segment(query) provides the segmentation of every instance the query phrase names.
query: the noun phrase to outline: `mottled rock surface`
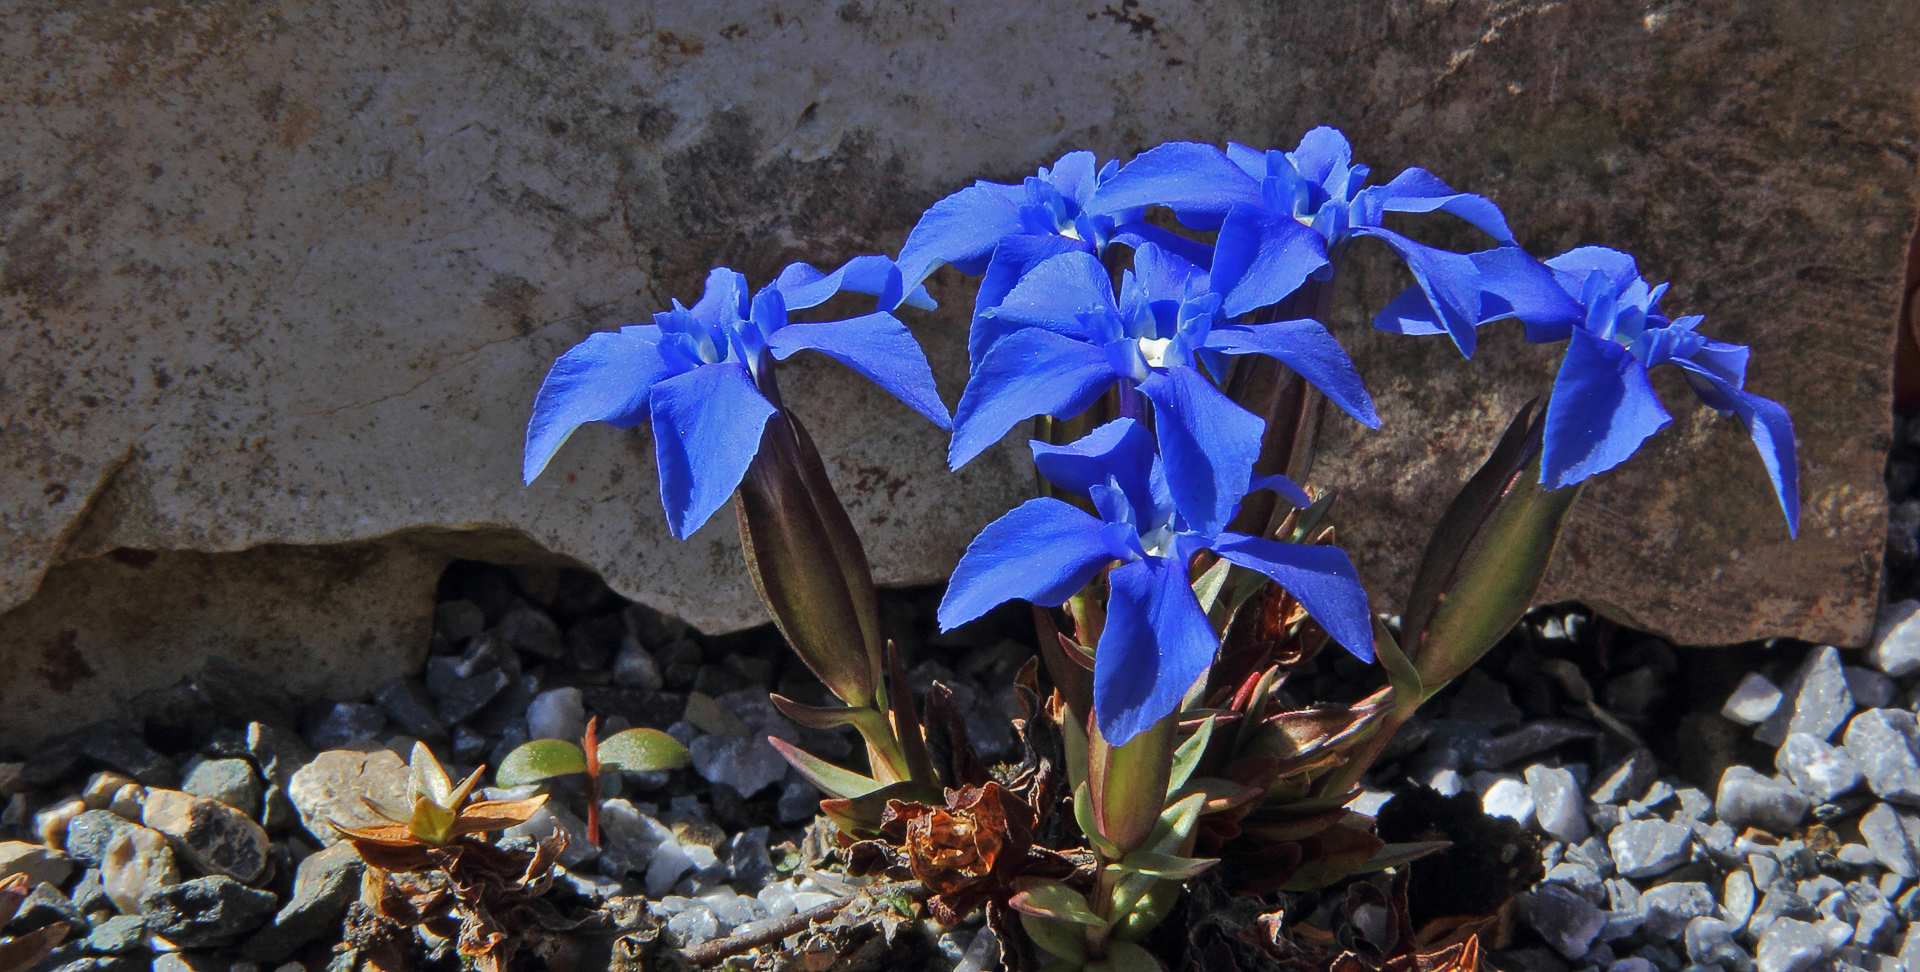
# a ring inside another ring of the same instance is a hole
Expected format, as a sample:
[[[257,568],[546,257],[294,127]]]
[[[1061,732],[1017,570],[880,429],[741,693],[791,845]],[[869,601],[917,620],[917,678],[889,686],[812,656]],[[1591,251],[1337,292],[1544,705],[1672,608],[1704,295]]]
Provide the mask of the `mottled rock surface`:
[[[1727,643],[1770,633],[1856,644],[1870,628],[1883,524],[1889,352],[1902,252],[1913,223],[1920,10],[1897,4],[1534,2],[1142,5],[1099,11],[1078,3],[901,7],[857,1],[802,16],[766,0],[649,9],[573,0],[538,7],[334,3],[171,6],[136,19],[109,3],[0,12],[0,147],[14,164],[0,181],[0,606],[75,592],[56,579],[120,548],[222,552],[373,541],[410,581],[325,571],[341,600],[430,586],[447,556],[421,529],[574,558],[603,572],[615,588],[716,631],[761,621],[725,514],[683,545],[663,529],[647,432],[585,428],[531,490],[518,481],[522,429],[541,373],[576,340],[697,295],[708,266],[726,262],[762,282],[782,264],[894,249],[922,206],[975,178],[1014,179],[1074,147],[1123,156],[1170,137],[1290,145],[1311,124],[1338,124],[1383,176],[1414,163],[1497,200],[1535,253],[1602,241],[1636,252],[1676,313],[1705,313],[1710,335],[1756,344],[1749,386],[1791,408],[1800,432],[1805,523],[1790,546],[1744,432],[1685,399],[1677,374],[1656,379],[1677,418],[1629,467],[1596,481],[1570,527],[1542,599],[1581,597],[1682,643]],[[1404,286],[1405,273],[1362,244],[1331,323],[1365,374],[1387,425],[1376,433],[1330,418],[1315,482],[1341,491],[1340,531],[1374,590],[1397,601],[1434,518],[1517,406],[1547,389],[1558,351],[1522,345],[1515,327],[1489,327],[1472,363],[1433,341],[1375,335],[1361,317]],[[782,371],[788,400],[811,425],[884,583],[927,581],[947,573],[974,531],[1031,489],[1021,450],[1005,447],[950,477],[941,439],[909,410],[834,366],[800,361]],[[49,609],[32,625],[8,618],[6,713],[116,705],[123,659],[87,611]],[[964,372],[963,328],[972,284],[947,271],[932,282],[944,310],[910,318],[951,401]],[[404,617],[343,610],[289,654],[406,651]],[[1436,220],[1421,233],[1460,247],[1481,242]],[[116,573],[98,595],[110,602],[143,578]]]

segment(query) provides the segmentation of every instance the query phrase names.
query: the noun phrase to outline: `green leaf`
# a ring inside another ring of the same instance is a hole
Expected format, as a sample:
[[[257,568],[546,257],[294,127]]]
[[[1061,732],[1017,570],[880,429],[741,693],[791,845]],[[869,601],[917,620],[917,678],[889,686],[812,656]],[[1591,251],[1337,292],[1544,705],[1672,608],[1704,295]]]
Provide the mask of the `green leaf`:
[[[1195,732],[1175,750],[1168,787],[1168,796],[1172,795],[1184,787],[1201,760],[1211,739],[1216,717],[1209,715]]]
[[[1397,867],[1437,852],[1444,850],[1453,844],[1449,841],[1428,841],[1394,844],[1388,844],[1376,851],[1371,858],[1354,873],[1368,873],[1392,867]]]
[[[427,796],[421,796],[416,802],[408,826],[409,833],[426,843],[436,846],[444,845],[451,839],[453,825],[458,816],[454,811],[440,806]]]
[[[1177,801],[1163,811],[1143,849],[1159,853],[1172,854],[1191,836],[1206,800],[1206,793],[1194,793]]]
[[[1193,583],[1192,588],[1203,611],[1212,616],[1215,607],[1224,588],[1229,571],[1232,566],[1231,562],[1222,559],[1214,563]]]
[[[526,743],[511,751],[501,763],[495,775],[496,786],[515,787],[569,774],[584,773],[587,768],[585,755],[579,746],[569,741],[556,739],[542,739]]]
[[[1084,896],[1079,892],[1059,882],[1045,879],[1023,879],[1020,885],[1023,889],[1008,902],[1010,906],[1021,912],[1055,920],[1072,922],[1097,929],[1108,928],[1108,923],[1093,912]]]
[[[1377,616],[1374,623],[1376,655],[1386,669],[1398,703],[1411,707],[1426,699],[1425,690],[1419,671],[1400,648],[1398,642],[1382,621]]]
[[[908,780],[883,786],[861,796],[849,798],[832,798],[821,802],[821,811],[841,830],[858,837],[876,836],[887,806],[892,800],[936,806],[945,805],[944,792],[937,786]]]
[[[601,742],[597,749],[597,757],[603,769],[634,773],[676,769],[686,765],[690,757],[688,750],[675,739],[663,732],[647,728],[634,728],[617,733]]]
[[[1104,959],[1094,964],[1105,966],[1107,972],[1165,972],[1164,968],[1158,960],[1143,947],[1130,941],[1118,940],[1108,942]],[[1088,969],[1093,970],[1093,964]]]
[[[1085,934],[1076,923],[1053,919],[1025,912],[1019,912],[1020,920],[1027,935],[1046,952],[1058,958],[1061,962],[1044,966],[1049,970],[1077,969],[1083,965],[1086,958]]]
[[[1083,781],[1074,789],[1073,806],[1076,823],[1097,852],[1107,859],[1117,859],[1122,856],[1119,848],[1100,834],[1094,818],[1090,785]]]
[[[411,794],[415,797],[425,797],[444,807],[449,801],[452,790],[452,784],[444,768],[424,743],[416,741],[412,749],[409,764],[409,785]]]
[[[1219,862],[1215,859],[1200,859],[1181,857],[1147,851],[1137,851],[1127,855],[1119,864],[1110,866],[1161,879],[1176,881],[1185,881],[1197,876]]]
[[[825,762],[776,737],[768,737],[768,742],[797,770],[823,792],[833,797],[850,799],[866,795],[880,788],[881,784],[870,778]]]

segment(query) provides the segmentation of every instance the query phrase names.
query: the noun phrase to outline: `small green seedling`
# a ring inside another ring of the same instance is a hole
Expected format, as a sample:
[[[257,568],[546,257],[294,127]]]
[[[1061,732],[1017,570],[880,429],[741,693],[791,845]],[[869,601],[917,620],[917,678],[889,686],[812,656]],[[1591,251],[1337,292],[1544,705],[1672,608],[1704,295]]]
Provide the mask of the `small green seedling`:
[[[588,840],[598,847],[601,773],[609,769],[618,772],[644,772],[675,769],[684,766],[690,759],[687,749],[665,732],[640,727],[616,733],[603,741],[597,740],[597,718],[589,720],[580,745],[558,739],[533,740],[514,749],[502,762],[496,774],[496,783],[503,787],[514,787],[576,773],[586,773],[588,792]]]

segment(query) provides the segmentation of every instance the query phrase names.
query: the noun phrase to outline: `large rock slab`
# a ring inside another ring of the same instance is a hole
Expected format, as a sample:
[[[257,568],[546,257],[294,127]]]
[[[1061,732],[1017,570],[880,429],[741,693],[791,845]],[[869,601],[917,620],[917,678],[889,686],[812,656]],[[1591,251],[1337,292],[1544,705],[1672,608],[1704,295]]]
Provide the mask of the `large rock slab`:
[[[803,10],[765,0],[649,9],[611,3],[398,5],[274,1],[154,6],[138,18],[111,2],[0,7],[0,146],[12,162],[0,189],[0,607],[13,606],[118,548],[216,552],[361,543],[413,560],[404,590],[420,590],[446,560],[416,555],[397,531],[487,529],[592,566],[617,589],[715,631],[761,622],[726,514],[682,544],[665,533],[645,430],[583,429],[530,490],[518,482],[520,437],[538,380],[554,356],[584,336],[696,296],[708,266],[727,262],[760,282],[785,262],[894,250],[922,206],[977,177],[1014,179],[1074,147],[1122,156],[1169,137],[1289,145],[1311,124],[1341,125],[1380,173],[1415,163],[1498,200],[1535,253],[1601,241],[1638,253],[1649,276],[1676,280],[1669,307],[1708,315],[1708,333],[1757,345],[1749,387],[1786,403],[1799,424],[1806,515],[1800,540],[1789,545],[1742,430],[1688,404],[1672,375],[1659,382],[1678,419],[1629,466],[1593,484],[1570,529],[1542,597],[1586,599],[1681,642],[1721,643],[1770,634],[1854,644],[1870,626],[1883,528],[1890,350],[1903,250],[1913,223],[1920,10],[1857,0],[1811,9],[1788,3],[1360,3],[1132,5],[853,2]],[[1439,342],[1388,338],[1363,322],[1406,278],[1361,246],[1333,327],[1353,351],[1387,422],[1378,433],[1328,420],[1315,482],[1341,490],[1340,530],[1385,609],[1402,596],[1431,521],[1521,402],[1548,389],[1556,354],[1492,327],[1472,363]],[[942,438],[905,408],[835,367],[800,361],[782,373],[789,400],[813,428],[885,584],[938,580],[978,528],[1028,494],[1032,474],[1014,447],[948,475]],[[951,402],[963,377],[969,282],[947,270],[932,282],[944,310],[911,318]],[[350,618],[306,643],[348,650],[384,627]],[[9,708],[42,669],[2,645]],[[381,588],[362,580],[335,589],[371,601]],[[79,644],[109,639],[74,618]]]

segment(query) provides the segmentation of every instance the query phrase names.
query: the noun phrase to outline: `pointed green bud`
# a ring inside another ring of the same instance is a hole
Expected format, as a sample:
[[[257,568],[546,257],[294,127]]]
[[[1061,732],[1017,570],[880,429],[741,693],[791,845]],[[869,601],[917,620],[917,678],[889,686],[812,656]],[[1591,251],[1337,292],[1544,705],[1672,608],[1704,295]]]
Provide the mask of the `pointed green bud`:
[[[1565,520],[1580,491],[1578,486],[1549,491],[1540,485],[1540,456],[1545,414],[1530,403],[1519,412],[1490,457],[1462,488],[1431,537],[1403,614],[1401,643],[1410,655],[1426,692],[1437,691],[1483,656],[1524,614],[1541,584]]]

